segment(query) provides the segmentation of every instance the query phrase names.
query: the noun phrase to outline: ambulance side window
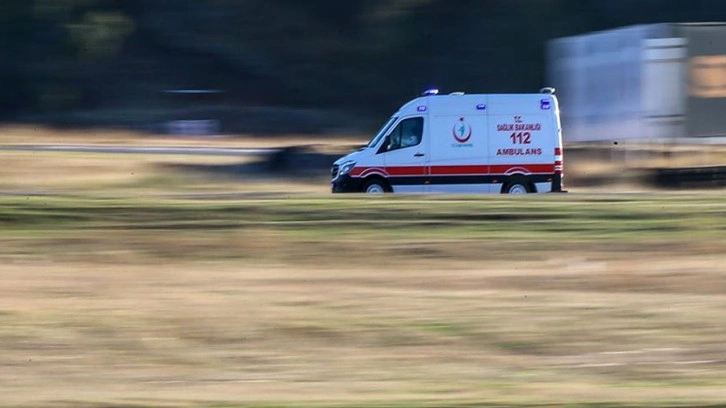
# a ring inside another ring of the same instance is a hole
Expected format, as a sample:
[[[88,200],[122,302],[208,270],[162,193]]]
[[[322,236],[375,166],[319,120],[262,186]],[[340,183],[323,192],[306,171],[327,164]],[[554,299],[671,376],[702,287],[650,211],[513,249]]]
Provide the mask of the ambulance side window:
[[[402,120],[388,136],[381,152],[388,152],[400,149],[417,146],[421,144],[423,133],[424,118],[420,117],[415,117]]]

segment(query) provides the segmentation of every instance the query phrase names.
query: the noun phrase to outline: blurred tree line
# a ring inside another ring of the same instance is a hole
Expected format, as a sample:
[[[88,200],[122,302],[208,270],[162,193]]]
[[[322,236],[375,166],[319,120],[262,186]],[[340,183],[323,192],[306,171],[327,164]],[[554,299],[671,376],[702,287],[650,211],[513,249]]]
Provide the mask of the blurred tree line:
[[[367,115],[384,115],[425,88],[433,85],[447,91],[490,92],[529,92],[544,85],[545,42],[552,38],[627,25],[662,22],[718,21],[726,19],[726,2],[717,0],[311,0],[1,0],[0,23],[0,118],[8,121],[31,115],[57,115],[80,111],[137,109],[147,111],[169,107],[169,98],[161,92],[166,89],[212,88],[225,90],[224,103],[234,106],[284,106],[302,108],[340,109]]]

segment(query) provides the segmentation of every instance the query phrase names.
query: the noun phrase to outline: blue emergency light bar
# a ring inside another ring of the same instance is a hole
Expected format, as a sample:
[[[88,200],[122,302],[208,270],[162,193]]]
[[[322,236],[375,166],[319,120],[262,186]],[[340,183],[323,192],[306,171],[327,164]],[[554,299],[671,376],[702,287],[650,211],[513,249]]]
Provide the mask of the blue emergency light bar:
[[[429,89],[423,92],[423,96],[432,96],[437,95],[439,94],[439,90],[434,88],[433,89]]]

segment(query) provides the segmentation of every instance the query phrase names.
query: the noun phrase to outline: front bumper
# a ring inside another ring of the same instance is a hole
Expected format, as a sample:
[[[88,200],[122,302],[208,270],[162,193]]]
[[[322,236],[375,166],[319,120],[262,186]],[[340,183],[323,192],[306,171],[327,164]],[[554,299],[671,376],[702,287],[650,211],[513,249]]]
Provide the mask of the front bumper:
[[[332,193],[354,193],[361,192],[361,186],[362,180],[358,178],[354,178],[348,175],[341,175],[332,180],[331,187]]]

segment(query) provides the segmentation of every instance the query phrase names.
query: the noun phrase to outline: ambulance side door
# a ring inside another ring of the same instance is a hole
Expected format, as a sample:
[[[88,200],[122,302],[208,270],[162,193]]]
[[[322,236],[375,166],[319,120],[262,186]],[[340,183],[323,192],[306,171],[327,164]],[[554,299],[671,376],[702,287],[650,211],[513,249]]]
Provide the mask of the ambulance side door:
[[[394,192],[399,193],[421,193],[426,192],[426,185],[427,139],[427,115],[422,115],[403,117],[387,136],[378,154],[382,157],[385,171],[388,176],[388,180]]]
[[[448,103],[435,106],[432,110],[430,123],[431,135],[430,140],[429,171],[430,178],[429,191],[436,193],[488,193],[491,189],[489,173],[488,150],[489,139],[488,130],[487,99],[485,95],[451,97]]]

